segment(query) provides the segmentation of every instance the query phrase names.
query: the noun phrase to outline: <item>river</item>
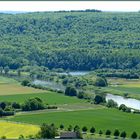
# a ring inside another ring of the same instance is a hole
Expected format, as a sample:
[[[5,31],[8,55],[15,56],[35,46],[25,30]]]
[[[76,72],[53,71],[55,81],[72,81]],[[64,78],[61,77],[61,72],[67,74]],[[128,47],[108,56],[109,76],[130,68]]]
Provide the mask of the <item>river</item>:
[[[58,90],[65,91],[65,86],[64,86],[61,84],[56,82],[50,81],[36,80],[35,79],[32,83],[36,85],[40,85],[51,89]]]
[[[78,76],[82,76],[90,73],[90,71],[73,71],[69,72],[63,72],[58,74],[67,75]]]
[[[140,110],[140,101],[135,99],[129,98],[125,98],[121,96],[109,94],[107,94],[106,97],[106,101],[110,99],[115,100],[113,101],[118,102],[116,103],[120,106],[122,104],[126,105],[126,106],[131,108]]]

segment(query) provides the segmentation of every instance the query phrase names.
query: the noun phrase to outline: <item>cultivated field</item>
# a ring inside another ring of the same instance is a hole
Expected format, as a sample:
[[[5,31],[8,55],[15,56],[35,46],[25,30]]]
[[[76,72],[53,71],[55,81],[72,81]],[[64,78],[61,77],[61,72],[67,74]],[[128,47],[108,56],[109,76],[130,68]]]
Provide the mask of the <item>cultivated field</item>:
[[[109,129],[113,132],[116,128],[120,130],[121,131],[126,131],[129,136],[133,131],[137,131],[135,132],[140,133],[140,127],[139,123],[140,115],[126,113],[113,109],[95,109],[91,110],[87,110],[75,111],[64,112],[66,111],[60,112],[47,112],[35,114],[30,114],[18,115],[14,117],[7,119],[13,121],[29,123],[34,124],[41,124],[44,122],[51,124],[52,123],[56,124],[58,127],[60,124],[64,124],[66,128],[68,125],[72,125],[75,126],[76,124],[80,126],[80,127],[87,126],[89,130],[93,125],[95,127],[97,131],[96,130],[97,134],[101,129],[104,133],[105,131],[105,130]]]
[[[11,122],[0,121],[0,137],[5,136],[7,136],[5,137],[10,139],[14,138],[18,138],[21,134],[25,136],[24,137],[31,135],[33,135],[37,133],[38,133],[39,129],[39,127],[35,125],[24,124]]]
[[[0,95],[9,95],[22,94],[37,93],[43,93],[44,91],[39,89],[35,89],[30,87],[25,87],[21,86],[18,82],[13,79],[9,78],[7,78],[0,76]]]
[[[85,100],[81,100],[75,97],[64,96],[63,94],[59,94],[54,92],[47,91],[46,93],[26,94],[27,95],[23,94],[19,95],[20,94],[14,95],[10,95],[0,96],[0,101],[8,101],[12,102],[16,101],[17,102],[22,103],[27,99],[31,98],[38,97],[44,101],[45,102],[49,104],[68,104],[81,102],[81,103],[83,102],[84,104]]]

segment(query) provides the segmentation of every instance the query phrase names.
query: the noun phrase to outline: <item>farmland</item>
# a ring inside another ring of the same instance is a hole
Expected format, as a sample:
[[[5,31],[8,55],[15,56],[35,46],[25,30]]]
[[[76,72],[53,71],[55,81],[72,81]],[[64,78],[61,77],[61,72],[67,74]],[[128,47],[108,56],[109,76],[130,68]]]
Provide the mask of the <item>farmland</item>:
[[[0,76],[0,95],[9,95],[22,94],[37,93],[42,93],[45,91],[41,90],[28,87],[24,87],[19,84],[18,82],[13,79],[5,77]]]
[[[0,121],[0,137],[5,136],[7,137],[5,138],[11,138],[9,139],[17,138],[22,134],[24,134],[25,138],[27,136],[36,134],[39,130],[39,127],[35,125],[24,124],[11,122]]]
[[[96,135],[98,139],[98,134],[99,130],[103,130],[103,134],[109,128],[113,134],[115,129],[119,129],[119,132],[126,131],[128,138],[134,130],[139,134],[140,127],[138,123],[140,117],[136,114],[122,112],[115,109],[109,109],[101,105],[90,104],[87,100],[83,99],[78,99],[77,97],[73,97],[65,96],[61,93],[51,92],[53,91],[40,90],[29,87],[24,87],[20,85],[20,83],[10,78],[2,77],[2,75],[0,79],[1,81],[1,85],[0,83],[1,91],[6,94],[0,94],[0,101],[16,102],[20,103],[24,103],[26,99],[38,97],[44,102],[50,105],[56,105],[59,109],[49,109],[35,111],[23,112],[17,112],[15,116],[8,117],[4,118],[1,118],[1,121],[4,120],[4,122],[0,123],[1,125],[5,124],[5,127],[2,127],[0,135],[2,137],[4,133],[7,138],[17,138],[20,134],[24,134],[25,136],[36,133],[39,129],[36,125],[40,125],[44,122],[48,124],[54,123],[58,128],[63,123],[66,129],[70,125],[74,126],[79,125],[81,129],[85,125],[88,129],[89,134],[89,130],[93,125],[96,129]],[[115,93],[122,95],[128,90],[129,96],[139,95],[137,89],[139,89],[139,81],[119,79],[119,78],[115,80],[119,83],[117,86],[113,86],[115,81],[112,77],[112,79],[108,79],[109,83],[109,87],[101,88],[101,90],[108,90],[114,94]],[[5,133],[9,128],[15,127],[12,131]],[[26,127],[30,128],[30,131],[26,132]],[[17,133],[15,132],[16,128],[18,131]],[[88,137],[88,134],[87,135],[83,137]],[[93,75],[92,79],[95,78]],[[15,122],[17,123],[10,123]]]
[[[23,94],[19,95],[20,94],[16,95],[18,94],[14,95],[4,95],[6,96],[1,95],[0,97],[0,101],[8,101],[12,102],[15,101],[21,103],[22,103],[27,99],[35,97],[39,97],[41,99],[45,102],[49,104],[68,104],[80,102],[83,103],[81,102],[85,102],[85,101],[75,98],[77,97],[72,97],[64,96],[64,95],[53,92],[48,91],[46,92],[43,91],[43,93],[39,93],[25,94],[27,95]]]
[[[65,127],[68,127],[68,125],[72,125],[75,126],[76,124],[80,126],[80,127],[87,126],[89,130],[93,125],[96,129],[97,134],[101,129],[104,133],[107,129],[109,129],[113,132],[116,128],[120,130],[120,131],[124,131],[125,130],[129,136],[135,130],[138,134],[140,129],[139,120],[140,116],[139,115],[124,113],[114,109],[91,109],[89,110],[76,111],[64,112],[47,112],[35,114],[30,114],[18,115],[14,117],[8,119],[8,120],[26,123],[37,124],[42,124],[43,122],[50,123],[48,124],[54,123],[59,127],[60,124],[64,124]]]

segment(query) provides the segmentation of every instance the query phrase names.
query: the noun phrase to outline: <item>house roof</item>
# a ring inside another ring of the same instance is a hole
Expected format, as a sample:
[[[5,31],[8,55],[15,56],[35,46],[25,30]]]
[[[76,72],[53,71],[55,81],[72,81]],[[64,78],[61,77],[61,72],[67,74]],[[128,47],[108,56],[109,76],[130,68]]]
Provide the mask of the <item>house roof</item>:
[[[63,132],[62,134],[61,132],[60,138],[76,138],[77,136],[76,132]]]

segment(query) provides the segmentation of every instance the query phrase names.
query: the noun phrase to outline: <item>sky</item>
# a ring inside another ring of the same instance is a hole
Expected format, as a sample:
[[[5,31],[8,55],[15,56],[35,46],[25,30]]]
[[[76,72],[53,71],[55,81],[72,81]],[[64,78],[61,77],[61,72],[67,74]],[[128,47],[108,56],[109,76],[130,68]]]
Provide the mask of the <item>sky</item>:
[[[140,1],[0,1],[0,11],[25,11],[29,12],[40,11],[51,11],[68,10],[79,10],[92,9],[96,9],[104,11],[127,11],[125,12],[132,11],[140,11]]]

